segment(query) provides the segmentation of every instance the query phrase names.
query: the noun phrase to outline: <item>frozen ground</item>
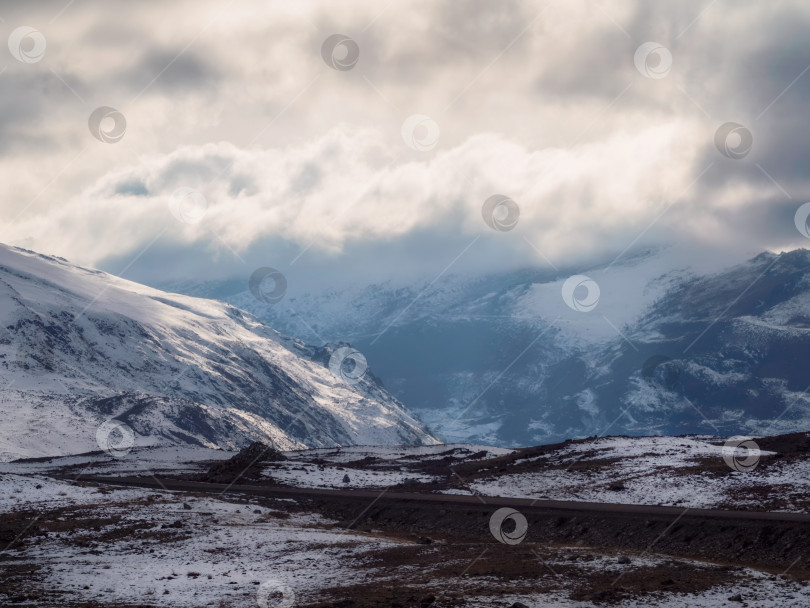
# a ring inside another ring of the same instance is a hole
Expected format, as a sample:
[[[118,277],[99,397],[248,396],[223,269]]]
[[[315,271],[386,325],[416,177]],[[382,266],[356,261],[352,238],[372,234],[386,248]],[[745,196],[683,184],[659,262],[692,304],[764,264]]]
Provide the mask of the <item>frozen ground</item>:
[[[405,447],[358,446],[283,452],[288,460],[264,465],[265,481],[301,488],[398,488],[410,491],[629,504],[645,504],[699,508],[743,509],[806,512],[810,506],[810,460],[805,453],[781,455],[774,449],[757,451],[758,464],[753,470],[735,471],[724,460],[723,438],[694,436],[690,437],[610,437],[518,450],[463,444]],[[200,474],[213,462],[230,458],[235,452],[191,447],[138,448],[119,458],[100,454],[0,463],[0,473],[51,474],[72,478],[82,475],[113,476],[171,476]]]
[[[48,532],[21,550],[13,544],[4,553],[1,565],[32,570],[32,582],[38,589],[37,607],[48,605],[49,598],[64,596],[105,605],[137,605],[207,606],[226,601],[227,606],[256,606],[259,585],[273,579],[290,588],[301,600],[323,588],[333,588],[353,579],[345,560],[347,554],[361,556],[365,551],[397,545],[397,541],[337,530],[317,514],[291,514],[262,506],[232,502],[226,498],[182,496],[177,493],[127,489],[101,490],[43,478],[3,475],[0,508],[4,514],[26,512],[40,517],[31,525]]]
[[[90,475],[145,475],[162,473],[181,474],[198,472],[208,462],[227,459],[233,456],[234,452],[200,447],[172,446],[167,447],[137,448],[115,457],[103,452],[98,452],[79,455],[0,462],[0,473],[33,473],[42,474],[58,472],[66,476],[83,474]]]
[[[641,552],[600,549],[583,545],[529,542],[510,547],[493,540],[460,542],[449,534],[425,539],[418,527],[351,530],[328,513],[319,515],[306,500],[82,486],[69,481],[71,474],[117,475],[198,474],[212,461],[230,458],[231,452],[187,447],[136,449],[119,460],[103,454],[0,464],[0,605],[72,608],[163,606],[367,608],[389,606],[436,608],[468,606],[507,607],[518,600],[531,608],[615,605],[650,608],[743,606],[773,608],[810,606],[810,588],[804,580],[775,572]],[[472,445],[450,445],[415,448],[361,447],[286,452],[287,462],[269,463],[263,472],[279,483],[301,487],[391,487],[403,483],[409,491],[443,491],[614,502],[677,504],[684,506],[744,506],[767,487],[767,501],[780,501],[785,510],[802,510],[808,486],[806,461],[792,453],[778,459],[772,450],[762,450],[760,466],[746,474],[729,470],[716,438],[625,438],[617,437],[520,450],[495,449]],[[371,503],[349,517],[359,517]]]
[[[395,488],[417,491],[494,496],[706,508],[742,509],[805,512],[810,508],[810,460],[805,453],[781,455],[776,448],[757,451],[758,465],[751,470],[735,471],[724,461],[723,437],[693,436],[689,437],[609,437],[520,450],[463,444],[405,447],[358,446],[283,452],[288,460],[264,465],[264,479],[284,485],[306,488]],[[231,458],[235,452],[191,447],[138,448],[119,458],[100,454],[0,463],[0,473],[51,474],[72,478],[82,475],[117,476],[162,476],[193,475],[205,471],[211,462]]]
[[[430,484],[439,484],[445,481],[446,473],[441,469],[435,474],[424,472],[424,468],[430,469],[446,460],[472,462],[513,453],[514,450],[466,444],[446,444],[430,446],[399,447],[355,446],[338,449],[325,449],[285,452],[288,461],[269,464],[265,469],[265,475],[279,483],[298,487],[321,488],[383,488],[403,485]]]
[[[428,446],[358,446],[289,451],[283,453],[288,460],[266,466],[266,476],[280,483],[298,487],[336,488],[343,487],[386,487],[409,481],[416,483],[429,483],[441,480],[440,476],[408,471],[425,463],[440,462],[449,456],[455,461],[477,461],[513,453],[514,450],[464,444]],[[187,475],[201,473],[214,461],[225,460],[234,456],[236,452],[198,447],[177,446],[171,447],[136,448],[115,458],[105,453],[0,462],[0,473],[39,474],[57,474],[61,477],[76,478],[81,475],[116,476]],[[349,484],[342,482],[346,473],[352,478]]]
[[[563,445],[536,455],[518,453],[507,463],[498,462],[497,466],[487,467],[485,463],[474,472],[474,477],[461,487],[445,491],[476,493],[483,495],[629,504],[643,504],[705,508],[743,509],[806,512],[810,506],[810,459],[803,456],[780,457],[773,451],[759,450],[757,468],[742,471],[732,470],[724,460],[723,439],[708,437],[608,437]]]
[[[0,506],[5,524],[25,523],[37,531],[11,543],[0,555],[0,605],[49,607],[214,606],[237,608],[250,607],[333,606],[335,598],[352,598],[359,588],[409,589],[418,605],[439,607],[464,605],[498,607],[521,601],[532,608],[596,606],[603,602],[580,599],[583,582],[627,580],[646,572],[672,571],[675,579],[692,576],[710,587],[689,593],[648,593],[640,597],[622,597],[621,606],[657,608],[729,606],[729,598],[740,593],[745,605],[769,608],[810,606],[810,587],[790,579],[752,570],[649,555],[631,556],[629,563],[621,564],[615,554],[601,554],[585,547],[522,547],[521,563],[529,562],[529,573],[513,579],[500,571],[513,560],[504,546],[490,543],[463,552],[441,540],[428,546],[381,534],[350,532],[315,514],[285,510],[291,501],[278,501],[272,505],[249,504],[232,497],[193,496],[169,492],[82,487],[46,478],[3,474]]]
[[[437,445],[413,446],[352,446],[337,448],[325,448],[284,452],[288,458],[295,459],[315,457],[327,458],[332,462],[348,462],[368,457],[375,457],[390,461],[402,461],[412,459],[435,459],[444,457],[449,451],[457,450],[461,453],[471,455],[475,454],[477,459],[488,458],[514,453],[513,449],[471,444],[439,444]]]

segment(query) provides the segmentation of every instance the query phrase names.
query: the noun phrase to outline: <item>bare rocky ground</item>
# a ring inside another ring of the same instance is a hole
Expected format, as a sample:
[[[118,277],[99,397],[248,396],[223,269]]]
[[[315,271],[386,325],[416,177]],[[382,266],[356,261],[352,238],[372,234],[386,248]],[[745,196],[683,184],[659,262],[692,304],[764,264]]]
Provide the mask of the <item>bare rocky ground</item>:
[[[648,493],[649,503],[673,503],[688,489],[705,506],[739,509],[754,500],[753,510],[805,511],[802,486],[790,481],[806,460],[807,435],[757,440],[764,452],[755,472],[733,472],[712,450],[712,439],[672,438],[667,442],[607,438],[512,451],[463,446],[410,449],[355,448],[284,453],[285,461],[274,455],[257,469],[243,455],[228,463],[229,454],[134,452],[120,461],[101,455],[5,465],[0,471],[0,596],[1,606],[119,607],[168,606],[369,608],[373,607],[524,606],[810,606],[810,547],[806,525],[787,522],[712,522],[695,516],[686,506],[681,516],[626,516],[619,513],[557,513],[521,507],[529,530],[520,544],[499,543],[488,529],[495,494],[529,497],[560,493],[573,500],[598,496],[611,503],[636,503],[636,486],[662,490]],[[221,481],[247,470],[250,484],[269,488],[288,487],[380,490],[367,497],[293,495],[285,498],[244,494],[237,487],[184,492],[69,481],[80,473],[118,476],[137,472],[157,487],[151,473],[167,478],[173,468],[176,478],[202,479],[213,470]],[[467,494],[469,502],[426,507],[387,498],[403,492]]]

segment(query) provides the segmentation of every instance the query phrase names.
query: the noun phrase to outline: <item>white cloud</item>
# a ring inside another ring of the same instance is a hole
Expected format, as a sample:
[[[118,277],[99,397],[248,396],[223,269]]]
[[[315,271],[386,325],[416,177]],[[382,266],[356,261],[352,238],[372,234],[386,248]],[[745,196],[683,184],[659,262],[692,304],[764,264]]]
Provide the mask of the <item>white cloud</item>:
[[[183,147],[170,154],[141,159],[140,164],[113,171],[53,213],[28,225],[37,242],[46,242],[56,249],[67,248],[81,234],[87,245],[81,254],[90,264],[138,247],[167,229],[166,238],[182,242],[223,242],[236,251],[245,251],[261,239],[283,239],[304,247],[336,252],[362,241],[386,242],[427,229],[451,235],[491,233],[480,214],[484,200],[496,192],[513,198],[520,208],[520,222],[503,247],[527,250],[521,235],[541,244],[545,254],[553,258],[578,257],[604,251],[605,243],[629,242],[690,177],[694,146],[683,143],[690,124],[653,125],[636,134],[619,133],[608,139],[568,149],[529,150],[497,134],[479,134],[456,147],[418,160],[402,159],[396,149],[402,143],[377,131],[337,127],[315,141],[294,148],[242,150],[228,143]],[[185,224],[171,216],[168,204],[173,192],[182,187],[197,189],[207,200],[207,210],[199,223]],[[531,253],[525,263],[534,261]]]
[[[652,7],[647,3],[603,2],[597,10],[590,1],[514,4],[413,1],[382,6],[359,1],[340,3],[239,3],[226,10],[216,2],[180,2],[167,6],[121,2],[70,6],[55,20],[64,3],[47,2],[10,7],[4,17],[9,31],[22,23],[40,29],[48,40],[46,56],[37,64],[8,63],[0,100],[8,124],[0,125],[6,177],[0,185],[0,239],[91,264],[132,256],[153,241],[195,257],[201,248],[245,252],[268,241],[332,254],[389,249],[425,234],[448,243],[441,259],[452,259],[464,238],[482,233],[490,244],[490,262],[514,266],[542,261],[530,243],[555,262],[570,263],[621,251],[643,233],[638,243],[693,239],[718,242],[744,252],[794,243],[788,206],[810,195],[809,182],[797,165],[809,140],[802,135],[804,80],[785,90],[810,57],[800,26],[810,13],[801,2],[781,2],[769,7],[707,7],[695,1]],[[712,147],[713,130],[728,119],[744,122],[755,134],[753,153],[741,161],[726,160]],[[511,233],[493,233],[480,219],[482,201],[495,192],[512,197],[520,205],[520,222]],[[118,144],[102,144],[89,135],[86,119],[99,104],[115,107],[127,117],[128,132]],[[361,57],[353,71],[340,72],[327,67],[320,56],[320,42],[339,31],[357,39]],[[645,79],[632,64],[637,45],[652,39],[672,50],[673,69],[661,80]],[[403,143],[399,130],[407,117],[419,113],[432,117],[442,132],[437,146],[429,152],[414,151]],[[198,188],[208,200],[208,211],[200,223],[185,225],[174,221],[166,204],[178,187]],[[755,48],[745,44],[753,23],[759,23]],[[761,109],[776,98],[773,108],[759,120]]]

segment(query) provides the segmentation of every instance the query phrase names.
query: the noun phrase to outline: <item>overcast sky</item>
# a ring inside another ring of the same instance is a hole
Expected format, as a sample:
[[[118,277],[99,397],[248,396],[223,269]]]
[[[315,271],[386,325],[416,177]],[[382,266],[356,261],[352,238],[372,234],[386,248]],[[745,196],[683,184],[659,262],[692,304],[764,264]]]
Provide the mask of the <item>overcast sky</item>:
[[[434,276],[445,270],[488,271],[530,266],[571,268],[614,259],[628,248],[667,244],[732,260],[807,244],[793,222],[797,208],[809,199],[810,6],[805,2],[562,0],[520,2],[480,0],[377,2],[156,2],[63,0],[0,3],[0,26],[9,43],[0,63],[0,152],[2,160],[0,240],[148,282],[247,275],[258,266],[272,266],[301,282]]]

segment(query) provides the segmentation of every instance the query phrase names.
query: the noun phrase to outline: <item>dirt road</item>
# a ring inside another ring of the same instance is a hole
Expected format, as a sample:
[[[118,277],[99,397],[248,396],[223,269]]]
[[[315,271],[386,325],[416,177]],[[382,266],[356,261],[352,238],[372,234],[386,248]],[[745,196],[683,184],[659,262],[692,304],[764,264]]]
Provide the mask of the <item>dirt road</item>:
[[[103,484],[126,485],[195,493],[224,493],[262,499],[295,498],[299,508],[319,512],[353,529],[411,535],[421,542],[489,542],[504,547],[489,529],[490,517],[500,507],[512,507],[527,519],[528,530],[522,544],[553,545],[580,545],[633,551],[640,555],[651,553],[695,558],[708,561],[757,567],[780,573],[788,569],[795,575],[810,574],[810,514],[707,510],[670,507],[574,502],[458,495],[406,493],[386,490],[306,489],[272,485],[227,485],[164,478],[138,477],[112,478],[84,477],[79,481]]]

